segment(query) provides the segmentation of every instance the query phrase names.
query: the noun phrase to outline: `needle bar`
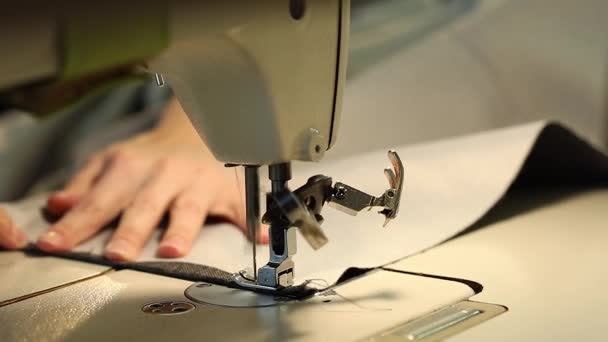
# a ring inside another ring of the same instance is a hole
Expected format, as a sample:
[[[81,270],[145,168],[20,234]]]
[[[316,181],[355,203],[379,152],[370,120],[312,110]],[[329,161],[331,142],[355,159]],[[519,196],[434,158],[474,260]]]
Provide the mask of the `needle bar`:
[[[248,233],[251,240],[252,246],[253,270],[253,275],[254,281],[257,281],[257,267],[256,254],[257,232],[259,231],[260,221],[260,210],[259,179],[259,174],[258,172],[259,166],[251,166],[247,165],[245,168],[245,186],[246,208],[246,220]]]

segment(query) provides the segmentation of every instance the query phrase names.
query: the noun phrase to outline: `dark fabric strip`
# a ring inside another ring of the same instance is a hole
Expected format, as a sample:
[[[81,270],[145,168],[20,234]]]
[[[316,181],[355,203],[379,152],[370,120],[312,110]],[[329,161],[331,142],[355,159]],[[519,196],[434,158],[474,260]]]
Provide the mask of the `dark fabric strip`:
[[[206,265],[177,261],[155,261],[133,262],[115,262],[93,254],[77,252],[49,253],[42,251],[32,244],[25,248],[24,252],[31,256],[50,256],[80,261],[111,267],[118,270],[127,269],[170,277],[195,282],[205,282],[217,285],[246,290],[252,290],[248,288],[244,288],[237,283],[233,281],[232,273],[210,266]],[[308,283],[304,283],[271,293],[271,294],[298,300],[309,298],[319,291],[318,289],[308,286]],[[254,292],[267,292],[262,290],[257,290]]]

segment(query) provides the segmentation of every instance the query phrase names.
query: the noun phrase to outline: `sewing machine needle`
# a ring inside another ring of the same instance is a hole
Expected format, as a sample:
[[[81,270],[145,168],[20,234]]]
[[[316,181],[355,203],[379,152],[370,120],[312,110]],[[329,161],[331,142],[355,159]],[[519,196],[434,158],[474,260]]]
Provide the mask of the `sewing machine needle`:
[[[257,268],[256,255],[257,233],[259,229],[260,221],[260,208],[259,181],[258,166],[251,166],[247,165],[245,168],[245,186],[246,208],[246,220],[248,233],[252,244],[253,270],[253,277],[254,281],[257,281]]]

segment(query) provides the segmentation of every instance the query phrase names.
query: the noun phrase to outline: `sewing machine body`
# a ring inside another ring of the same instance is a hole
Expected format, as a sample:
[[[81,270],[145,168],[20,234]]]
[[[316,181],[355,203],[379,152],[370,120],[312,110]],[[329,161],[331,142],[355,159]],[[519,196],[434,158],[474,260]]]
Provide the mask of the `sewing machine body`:
[[[233,308],[196,303],[183,294],[192,282],[126,270],[114,271],[105,267],[49,257],[37,258],[14,252],[0,254],[1,293],[0,320],[0,341],[31,340],[111,340],[118,341],[145,340],[153,341],[206,339],[213,340],[348,340],[405,340],[417,331],[430,339],[450,336],[452,341],[541,340],[603,340],[608,298],[603,287],[608,278],[602,261],[608,259],[605,211],[608,195],[605,189],[581,191],[556,202],[539,195],[537,208],[463,236],[390,266],[391,271],[380,270],[336,288],[334,293],[304,301],[257,308]],[[435,136],[460,133],[483,128],[470,122],[505,109],[503,97],[495,101],[494,89],[479,63],[460,49],[428,49],[424,46],[412,54],[411,67],[427,71],[427,85],[401,80],[365,88],[360,93],[372,94],[375,87],[386,93],[397,84],[412,90],[407,94],[424,99],[418,107],[431,119],[421,118],[418,129],[399,136],[407,124],[388,120],[386,140],[375,144],[390,144],[396,139],[423,140],[418,130]],[[351,131],[339,153],[363,149],[359,133],[369,131],[371,116],[361,115],[355,126],[345,119],[345,128]],[[554,96],[538,93],[528,102],[508,86],[519,105],[559,111],[567,107]],[[454,305],[470,313],[477,306],[466,301],[496,304],[482,307],[481,311],[493,313],[486,322],[475,314],[460,316],[432,316],[441,309],[450,310]],[[371,109],[403,115],[392,106],[403,108],[403,104],[381,100],[361,105],[344,114]],[[462,126],[437,125],[432,112],[443,113],[457,108]],[[451,67],[432,76],[432,56],[440,56],[444,51]],[[177,303],[180,309],[168,315],[155,314],[153,305],[159,304],[162,312],[166,303]],[[603,61],[593,59],[596,54],[588,53],[590,59],[579,68],[596,72]],[[604,101],[602,95],[576,98],[585,101],[591,98],[592,104],[577,103],[578,108],[603,108],[593,101]],[[469,280],[484,285],[481,292],[460,281],[429,277],[429,275]],[[440,101],[425,95],[441,85],[448,87]],[[576,127],[586,129],[575,117],[565,117]],[[596,142],[600,140],[596,125],[590,134]],[[470,77],[464,85],[459,70]],[[455,47],[453,41],[446,39],[448,47]],[[477,32],[487,34],[491,31],[478,28]],[[458,91],[471,86],[471,92]],[[559,88],[558,82],[546,83]],[[509,124],[523,119],[514,117]],[[394,69],[395,74],[408,68]],[[598,94],[602,92],[590,91],[584,94]],[[456,91],[458,98],[449,97]]]

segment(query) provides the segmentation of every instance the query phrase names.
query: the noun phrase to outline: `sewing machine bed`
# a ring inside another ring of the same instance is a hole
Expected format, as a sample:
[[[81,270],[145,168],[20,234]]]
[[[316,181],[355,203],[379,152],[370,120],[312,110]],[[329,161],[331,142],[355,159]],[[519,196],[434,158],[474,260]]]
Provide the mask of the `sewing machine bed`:
[[[148,304],[171,302],[193,303],[183,295],[190,282],[128,270],[114,271],[78,262],[48,257],[29,257],[16,252],[0,254],[3,304],[0,308],[0,341],[30,340],[63,341],[117,341],[144,340],[151,341],[207,339],[212,340],[282,340],[286,338],[305,341],[330,340],[359,340],[387,332],[383,338],[396,338],[390,332],[398,332],[402,338],[408,338],[398,328],[407,322],[468,299],[504,305],[511,310],[455,336],[454,340],[545,340],[556,336],[600,341],[604,314],[608,301],[602,288],[608,277],[601,261],[608,259],[605,207],[608,202],[608,189],[591,189],[567,189],[551,192],[537,192],[510,195],[497,216],[506,215],[525,200],[528,210],[506,220],[495,220],[484,227],[389,267],[398,271],[430,274],[473,280],[484,286],[483,291],[459,281],[391,271],[377,271],[336,289],[336,293],[303,301],[262,308],[231,308],[194,303],[195,309],[172,315],[157,315],[141,311]],[[21,299],[8,304],[8,297]]]

